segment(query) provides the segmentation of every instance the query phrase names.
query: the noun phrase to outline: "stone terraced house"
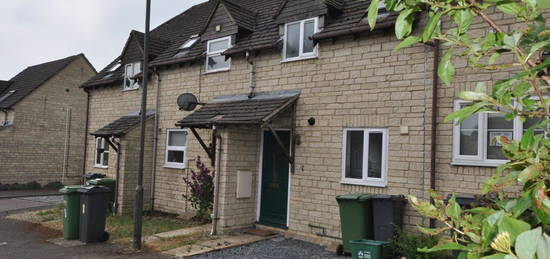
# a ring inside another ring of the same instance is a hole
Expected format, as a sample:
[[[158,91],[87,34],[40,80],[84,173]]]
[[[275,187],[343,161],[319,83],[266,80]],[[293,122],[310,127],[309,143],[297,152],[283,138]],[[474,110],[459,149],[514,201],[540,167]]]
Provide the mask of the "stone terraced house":
[[[187,190],[181,178],[193,170],[198,155],[208,165],[215,161],[219,183],[214,224],[221,231],[254,226],[269,226],[283,230],[288,234],[322,243],[329,243],[341,235],[336,194],[361,193],[427,196],[426,190],[433,188],[446,194],[453,192],[464,195],[478,194],[481,184],[492,174],[495,166],[504,162],[498,146],[493,140],[498,135],[520,136],[522,124],[505,121],[499,114],[483,114],[469,119],[460,126],[442,122],[445,115],[461,104],[455,97],[460,91],[474,88],[477,82],[490,82],[506,77],[505,73],[487,73],[468,68],[465,62],[457,60],[456,82],[449,86],[440,84],[434,74],[440,50],[436,44],[419,44],[397,51],[393,50],[398,43],[392,30],[397,14],[380,10],[376,29],[371,31],[365,19],[369,1],[348,0],[210,0],[189,9],[151,31],[151,79],[149,83],[145,170],[145,207],[174,214],[192,210],[190,204],[181,197]],[[130,212],[135,188],[138,156],[140,88],[139,75],[142,70],[144,34],[133,30],[119,57],[82,86],[90,95],[86,171],[106,173],[119,179],[118,205],[123,213]],[[197,97],[199,105],[192,111],[179,110],[176,100],[183,93],[190,93]],[[407,206],[404,219],[406,227],[428,223]],[[489,31],[480,21],[474,20],[472,34],[483,35]],[[513,19],[494,15],[493,19],[508,27]]]
[[[81,182],[84,163],[83,156],[85,139],[86,105],[87,95],[78,87],[97,73],[83,53],[65,58],[29,67],[7,81],[0,81],[0,184],[23,184],[34,181],[43,184],[54,182],[62,182],[66,184],[72,184]]]

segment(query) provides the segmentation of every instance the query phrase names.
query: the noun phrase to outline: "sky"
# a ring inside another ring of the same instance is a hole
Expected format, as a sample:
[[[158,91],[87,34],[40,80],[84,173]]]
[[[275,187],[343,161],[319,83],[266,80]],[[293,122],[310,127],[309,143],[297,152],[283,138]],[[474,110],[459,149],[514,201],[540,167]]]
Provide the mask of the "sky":
[[[145,0],[0,0],[0,80],[8,80],[27,67],[77,54],[84,53],[98,71],[109,63],[120,54],[131,30],[144,31],[145,23]],[[196,4],[207,0],[152,0],[151,15],[151,29],[152,29]]]

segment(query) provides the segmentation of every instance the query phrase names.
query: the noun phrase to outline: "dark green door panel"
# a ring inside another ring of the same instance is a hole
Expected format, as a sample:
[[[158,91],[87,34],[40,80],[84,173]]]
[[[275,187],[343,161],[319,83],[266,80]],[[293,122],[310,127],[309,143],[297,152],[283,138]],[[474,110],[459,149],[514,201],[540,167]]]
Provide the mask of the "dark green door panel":
[[[265,130],[264,135],[262,165],[262,181],[261,190],[260,213],[259,223],[276,227],[286,227],[287,218],[288,198],[289,164],[282,148],[278,144],[275,138],[271,132]],[[290,131],[277,131],[277,134],[284,144],[286,149],[289,150],[290,138]]]

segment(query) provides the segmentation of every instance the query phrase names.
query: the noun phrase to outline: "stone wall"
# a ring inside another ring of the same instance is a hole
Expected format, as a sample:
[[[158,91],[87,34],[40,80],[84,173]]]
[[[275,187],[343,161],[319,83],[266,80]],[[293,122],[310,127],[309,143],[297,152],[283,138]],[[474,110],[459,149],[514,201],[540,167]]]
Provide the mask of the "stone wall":
[[[69,65],[23,99],[14,106],[12,111],[14,120],[11,126],[0,128],[0,183],[6,184],[15,183],[26,183],[32,181],[36,181],[42,184],[63,180],[63,172],[65,171],[65,184],[80,183],[82,175],[87,94],[78,87],[96,73],[83,57],[79,57]],[[66,139],[68,143],[66,164],[64,160]],[[68,132],[66,130],[67,124],[71,125]]]

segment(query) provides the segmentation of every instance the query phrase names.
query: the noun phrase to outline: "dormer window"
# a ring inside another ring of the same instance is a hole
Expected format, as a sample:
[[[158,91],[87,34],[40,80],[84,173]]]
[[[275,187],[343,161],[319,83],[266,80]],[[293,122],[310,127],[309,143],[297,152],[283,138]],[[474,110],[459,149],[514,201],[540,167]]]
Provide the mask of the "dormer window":
[[[315,46],[313,40],[309,38],[314,35],[318,30],[318,17],[304,20],[286,24],[285,23],[284,34],[283,61],[290,61],[303,59],[317,57],[317,46]]]
[[[124,83],[123,90],[134,90],[139,88],[139,83],[134,78],[135,76],[141,72],[141,63],[139,62],[134,62],[136,63],[126,64],[125,66],[125,70]]]
[[[231,47],[231,36],[222,38],[208,41],[207,44],[206,72],[215,72],[226,71],[230,69],[231,62],[230,58],[226,59],[226,58],[222,53]]]

